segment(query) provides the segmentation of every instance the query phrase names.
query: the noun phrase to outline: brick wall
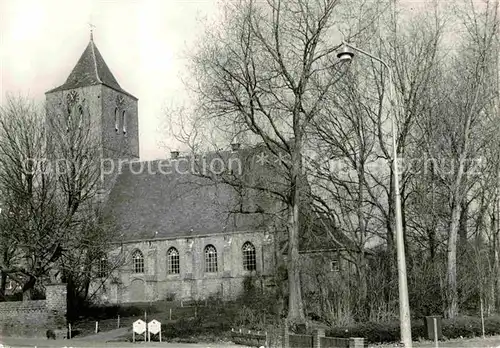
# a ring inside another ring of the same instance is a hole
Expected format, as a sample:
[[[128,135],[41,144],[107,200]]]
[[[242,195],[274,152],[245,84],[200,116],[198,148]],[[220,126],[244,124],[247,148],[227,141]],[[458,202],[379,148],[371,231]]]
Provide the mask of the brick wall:
[[[0,302],[0,335],[7,336],[40,337],[45,337],[47,329],[65,328],[66,324],[66,284],[46,285],[46,300],[9,302]]]
[[[119,273],[120,284],[109,284],[107,293],[102,295],[111,303],[122,302],[145,302],[163,300],[174,294],[175,300],[203,299],[218,293],[227,299],[236,297],[242,291],[244,278],[249,275],[256,275],[271,276],[274,266],[273,248],[269,247],[268,237],[263,231],[252,232],[232,233],[186,238],[130,243],[124,246],[124,252],[128,261],[122,268]],[[242,245],[248,241],[254,245],[256,252],[256,273],[243,270],[243,262]],[[217,251],[218,271],[214,273],[205,273],[204,254],[204,247],[210,244],[214,246]],[[167,251],[173,246],[179,251],[180,265],[180,274],[167,274]],[[144,256],[145,274],[133,274],[131,254],[136,250],[140,250]]]
[[[88,108],[92,129],[96,132],[96,136],[103,141],[105,149],[103,156],[106,158],[119,159],[117,158],[135,159],[139,159],[138,120],[138,108],[137,101],[129,96],[102,85],[94,85],[63,91],[53,92],[46,95],[48,117],[57,117],[64,114],[66,106],[66,95],[75,90],[79,96],[79,103],[85,99],[85,104]],[[124,99],[124,104],[119,111],[126,111],[127,116],[126,125],[127,134],[123,135],[123,129],[122,116],[120,112],[118,133],[115,129],[115,109],[117,106],[116,99],[120,94]]]
[[[48,314],[48,324],[55,326],[59,328],[64,328],[66,325],[67,301],[67,288],[66,284],[53,284],[49,285],[46,285],[46,307]]]
[[[65,117],[67,105],[66,96],[72,92],[77,92],[79,96],[79,105],[85,105],[84,116],[89,118],[89,125],[94,133],[93,136],[95,140],[99,142],[102,149],[101,158],[105,159],[102,164],[107,171],[103,177],[102,187],[106,193],[112,188],[115,178],[119,171],[120,165],[119,160],[137,160],[139,156],[138,123],[138,108],[137,101],[129,96],[102,85],[94,85],[63,91],[52,92],[46,95],[47,111],[47,118]],[[120,95],[124,98],[124,104],[120,109],[118,133],[115,129],[115,110],[117,106],[116,98]],[[126,134],[123,133],[122,111],[126,111]],[[107,196],[100,196],[99,199],[105,201]],[[108,165],[112,167],[108,172]],[[81,103],[85,100],[84,104]]]
[[[124,159],[139,159],[139,153],[138,101],[120,92],[114,90],[102,85],[101,94],[101,102],[100,109],[96,110],[96,114],[103,119],[101,124],[102,128],[102,137],[107,149],[103,154],[105,158]],[[115,129],[115,108],[117,107],[116,98],[121,95],[124,99],[124,105],[119,107],[118,132]],[[126,111],[126,135],[123,133],[122,112]]]

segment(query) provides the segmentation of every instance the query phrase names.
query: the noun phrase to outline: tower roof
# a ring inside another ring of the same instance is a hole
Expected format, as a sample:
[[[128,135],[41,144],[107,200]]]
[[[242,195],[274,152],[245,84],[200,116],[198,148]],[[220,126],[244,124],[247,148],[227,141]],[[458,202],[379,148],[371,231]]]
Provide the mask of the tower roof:
[[[123,93],[135,99],[138,99],[121,88],[121,87],[107,65],[94,42],[93,37],[91,32],[90,41],[83,53],[64,84],[45,93],[48,93],[101,84],[115,90]]]

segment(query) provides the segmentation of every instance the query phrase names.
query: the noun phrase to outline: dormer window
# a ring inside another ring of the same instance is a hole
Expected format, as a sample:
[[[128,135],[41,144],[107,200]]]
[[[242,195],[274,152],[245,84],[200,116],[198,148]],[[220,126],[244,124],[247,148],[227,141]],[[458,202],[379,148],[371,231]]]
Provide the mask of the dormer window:
[[[126,113],[124,110],[122,113],[122,118],[123,130],[123,134],[126,136],[127,131],[126,126],[127,126],[126,123]]]

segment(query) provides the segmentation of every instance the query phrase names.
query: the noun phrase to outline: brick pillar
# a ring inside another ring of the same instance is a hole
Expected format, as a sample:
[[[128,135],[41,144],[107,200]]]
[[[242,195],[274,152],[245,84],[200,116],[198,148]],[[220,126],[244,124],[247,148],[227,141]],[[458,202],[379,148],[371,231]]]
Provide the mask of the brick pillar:
[[[50,320],[55,327],[59,328],[66,328],[67,301],[67,284],[50,284],[46,286],[46,306]]]
[[[315,329],[313,333],[313,348],[321,348],[321,337],[325,337],[325,330],[323,329]]]
[[[349,340],[349,348],[364,348],[364,338],[352,338],[352,336]]]
[[[282,348],[288,348],[290,347],[289,340],[288,324],[287,320],[285,320],[283,321],[282,340]]]

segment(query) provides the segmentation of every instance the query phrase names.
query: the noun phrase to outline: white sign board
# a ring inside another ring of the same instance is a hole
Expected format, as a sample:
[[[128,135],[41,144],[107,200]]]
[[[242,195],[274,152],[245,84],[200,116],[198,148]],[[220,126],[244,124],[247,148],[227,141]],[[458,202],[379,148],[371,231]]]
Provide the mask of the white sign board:
[[[142,320],[139,319],[133,323],[133,329],[134,333],[139,334],[139,335],[145,333],[146,329],[146,323]]]
[[[161,324],[160,322],[156,320],[153,320],[148,323],[148,341],[151,341],[151,334],[156,335],[154,334],[159,334],[159,340],[161,343],[162,339]]]
[[[156,320],[153,320],[148,323],[148,331],[152,334],[158,334],[161,330],[161,324],[160,322]]]

